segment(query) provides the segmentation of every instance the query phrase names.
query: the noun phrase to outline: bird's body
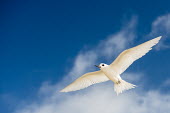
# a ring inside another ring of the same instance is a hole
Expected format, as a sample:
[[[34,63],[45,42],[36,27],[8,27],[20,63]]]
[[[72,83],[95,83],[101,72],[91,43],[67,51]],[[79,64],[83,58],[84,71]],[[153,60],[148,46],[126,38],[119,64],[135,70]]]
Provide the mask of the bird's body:
[[[114,82],[114,89],[117,94],[121,93],[124,91],[135,87],[136,86],[123,80],[120,76],[132,63],[143,56],[151,50],[153,46],[157,44],[161,38],[161,36],[156,38],[139,45],[135,47],[128,49],[124,51],[109,65],[102,63],[98,66],[100,69],[99,71],[92,72],[84,74],[84,75],[79,78],[62,90],[60,91],[63,92],[67,92],[79,90],[87,87],[93,84],[94,84],[107,81],[110,80]]]
[[[123,92],[125,90],[132,89],[130,88],[135,88],[136,85],[134,85],[123,80],[122,79],[120,76],[121,75],[117,72],[119,71],[114,70],[112,65],[114,64],[110,65],[109,65],[102,63],[98,66],[100,68],[102,73],[104,73],[106,77],[110,80],[114,82],[114,89],[117,94],[118,96],[118,94]]]
[[[105,67],[103,68],[101,68],[101,70],[109,79],[115,83],[118,83],[121,79],[120,75],[116,73],[117,72],[113,70],[115,69],[112,69],[109,65],[102,63],[100,65],[104,64]]]

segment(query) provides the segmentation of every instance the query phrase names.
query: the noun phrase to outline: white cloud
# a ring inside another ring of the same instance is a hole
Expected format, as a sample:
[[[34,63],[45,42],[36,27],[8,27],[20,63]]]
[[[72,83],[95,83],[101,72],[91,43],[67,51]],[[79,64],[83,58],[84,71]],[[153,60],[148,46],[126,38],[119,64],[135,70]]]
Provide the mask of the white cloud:
[[[112,35],[105,40],[102,41],[92,49],[80,52],[75,59],[73,67],[65,78],[59,83],[55,85],[51,85],[48,82],[44,83],[40,89],[38,96],[39,96],[39,101],[34,101],[30,104],[26,104],[18,107],[15,113],[158,113],[162,112],[164,113],[168,113],[170,109],[170,96],[168,95],[162,94],[159,90],[155,91],[154,90],[148,91],[143,90],[143,88],[138,88],[130,90],[125,92],[120,96],[116,96],[112,82],[108,82],[97,84],[86,89],[80,91],[68,93],[59,93],[60,89],[71,81],[79,76],[84,73],[92,70],[90,66],[92,66],[98,62],[99,62],[100,56],[104,57],[106,61],[112,61],[111,57],[116,57],[121,51],[128,47],[131,42],[132,44],[135,37],[136,37],[135,32],[136,21],[134,18],[124,27],[123,27],[121,31]],[[142,73],[124,73],[122,76],[124,79],[130,82],[145,81]]]
[[[135,30],[137,21],[135,17],[134,16],[128,24],[127,22],[127,25],[123,27],[121,31],[112,35],[109,36],[108,39],[105,40],[101,42],[98,46],[97,50],[99,50],[99,54],[101,55],[101,54],[106,57],[109,58],[114,56],[121,52],[128,47],[131,42],[132,44],[135,37],[136,37]]]
[[[75,63],[74,61],[74,65],[69,74],[70,75],[74,76],[78,75],[82,75],[89,67],[90,66],[94,66],[95,63],[97,59],[97,54],[92,50],[84,52],[83,52],[79,54],[76,58]]]
[[[170,79],[168,79],[164,81],[162,85],[164,87],[170,86]]]
[[[167,15],[160,16],[152,23],[152,27],[151,31],[149,35],[149,37],[152,37],[163,36],[163,37],[160,42],[156,47],[157,50],[168,48],[170,48],[170,46],[166,44],[165,39],[166,41],[170,39],[170,14],[165,14]]]
[[[128,91],[123,94],[117,97],[114,93],[113,88],[112,86],[111,88],[109,84],[103,84],[98,87],[91,88],[85,91],[78,92],[75,94],[68,94],[70,93],[65,94],[61,94],[55,95],[48,97],[41,102],[43,103],[35,103],[28,105],[22,109],[16,112],[19,113],[104,113],[154,113],[158,113],[162,112],[165,113],[169,113],[170,107],[169,109],[170,103],[170,96],[162,94],[158,91],[147,91],[149,92],[137,91],[135,93],[135,90]]]

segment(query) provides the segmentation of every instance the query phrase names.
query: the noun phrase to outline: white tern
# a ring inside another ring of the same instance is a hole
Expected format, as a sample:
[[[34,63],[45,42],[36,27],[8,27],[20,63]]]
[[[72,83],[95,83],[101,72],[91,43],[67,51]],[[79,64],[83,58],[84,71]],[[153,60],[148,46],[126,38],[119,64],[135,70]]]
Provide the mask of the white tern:
[[[87,73],[83,75],[72,83],[60,91],[61,92],[67,92],[79,90],[87,87],[94,84],[107,81],[110,80],[114,82],[114,90],[117,94],[117,95],[123,92],[123,91],[135,88],[136,85],[134,85],[123,80],[120,76],[132,63],[143,56],[151,50],[153,46],[157,44],[161,38],[161,36],[158,37],[153,39],[139,45],[129,49],[125,50],[109,65],[102,63],[100,65],[96,66],[98,65],[94,65],[100,69],[99,71],[98,71]]]

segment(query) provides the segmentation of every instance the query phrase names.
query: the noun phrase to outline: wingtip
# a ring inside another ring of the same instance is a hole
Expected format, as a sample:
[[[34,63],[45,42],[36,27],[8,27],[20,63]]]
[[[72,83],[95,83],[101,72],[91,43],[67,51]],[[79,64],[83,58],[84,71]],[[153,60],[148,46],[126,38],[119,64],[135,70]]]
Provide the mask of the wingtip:
[[[66,93],[66,91],[58,91],[61,93]]]
[[[64,88],[65,89],[63,89],[58,92],[67,93],[65,92],[70,92],[70,91]]]
[[[156,38],[160,40],[162,37],[163,36],[160,36]]]
[[[157,43],[159,42],[162,37],[163,36],[159,36],[153,39],[151,39]]]
[[[67,92],[63,89],[58,92]]]

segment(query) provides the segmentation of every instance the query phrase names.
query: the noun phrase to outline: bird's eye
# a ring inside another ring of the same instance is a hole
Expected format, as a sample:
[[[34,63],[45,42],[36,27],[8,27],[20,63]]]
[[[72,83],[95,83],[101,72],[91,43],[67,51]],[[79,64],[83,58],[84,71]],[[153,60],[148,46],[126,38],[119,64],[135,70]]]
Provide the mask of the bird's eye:
[[[101,65],[104,66],[104,64]]]

